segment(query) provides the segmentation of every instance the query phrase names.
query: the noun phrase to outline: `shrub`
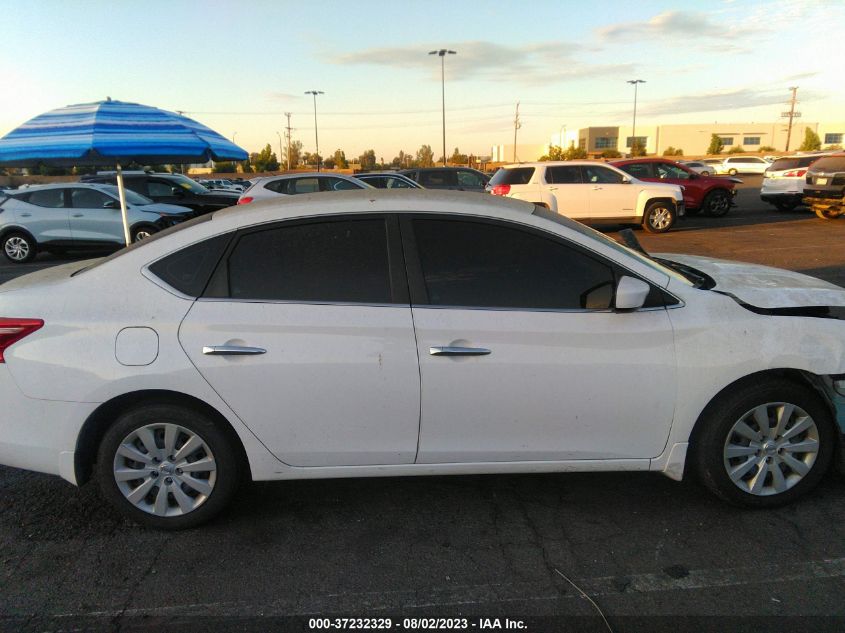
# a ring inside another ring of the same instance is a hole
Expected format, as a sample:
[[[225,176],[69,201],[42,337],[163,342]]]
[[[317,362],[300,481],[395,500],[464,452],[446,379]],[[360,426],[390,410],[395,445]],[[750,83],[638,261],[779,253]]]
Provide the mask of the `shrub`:
[[[738,154],[745,153],[744,147],[740,146],[736,146],[731,148],[728,152],[728,154]]]
[[[645,146],[641,143],[636,140],[631,147],[631,157],[641,157],[646,156],[646,150]]]
[[[680,148],[674,148],[673,146],[669,146],[663,153],[663,156],[684,156],[684,151]]]
[[[760,152],[771,152],[776,151],[776,148],[771,146],[765,145],[766,146],[762,146],[757,150]]]
[[[601,158],[620,158],[622,155],[618,150],[612,149],[605,149],[601,154]]]

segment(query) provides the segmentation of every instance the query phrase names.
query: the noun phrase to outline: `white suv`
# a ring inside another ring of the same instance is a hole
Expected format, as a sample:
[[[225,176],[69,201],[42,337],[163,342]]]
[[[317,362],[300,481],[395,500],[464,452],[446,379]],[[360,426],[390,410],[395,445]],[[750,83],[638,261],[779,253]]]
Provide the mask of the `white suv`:
[[[768,160],[757,156],[733,156],[725,159],[720,173],[726,173],[730,175],[735,175],[738,173],[753,173],[760,174],[764,173],[771,164]]]
[[[486,189],[493,194],[515,198],[536,204],[588,224],[615,223],[641,224],[650,232],[661,233],[669,230],[678,216],[684,215],[683,191],[679,185],[644,182],[611,165],[594,161],[549,161],[544,162],[504,165],[492,178]]]

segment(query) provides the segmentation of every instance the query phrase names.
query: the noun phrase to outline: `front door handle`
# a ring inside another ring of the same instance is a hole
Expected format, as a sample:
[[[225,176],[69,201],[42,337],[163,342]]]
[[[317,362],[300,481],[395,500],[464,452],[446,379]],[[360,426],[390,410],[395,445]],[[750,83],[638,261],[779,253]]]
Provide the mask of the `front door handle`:
[[[596,190],[600,190],[603,188],[599,186],[595,186],[591,189]]]
[[[477,348],[454,346],[441,346],[439,347],[430,347],[430,355],[437,356],[470,356],[487,355],[491,354],[491,350],[483,348]]]
[[[265,349],[257,347],[253,347],[226,345],[219,346],[204,346],[201,352],[205,355],[257,355],[266,353]]]
[[[84,217],[84,214],[80,213],[76,213],[71,216],[77,218],[81,217]]]

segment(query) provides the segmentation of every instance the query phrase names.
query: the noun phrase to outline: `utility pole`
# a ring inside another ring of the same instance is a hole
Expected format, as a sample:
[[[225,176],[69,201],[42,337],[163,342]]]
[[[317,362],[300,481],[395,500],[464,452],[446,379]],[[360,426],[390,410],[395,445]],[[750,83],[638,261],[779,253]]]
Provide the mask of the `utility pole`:
[[[520,127],[521,129],[521,123],[519,119],[519,102],[517,102],[514,123],[514,137],[513,158],[513,162],[516,163],[517,161],[517,150],[516,152],[517,144],[517,132]]]
[[[287,168],[290,172],[291,168],[291,133],[292,129],[290,125],[291,112],[284,112],[287,119],[286,133],[287,145]]]
[[[790,107],[790,111],[781,114],[782,117],[788,117],[789,121],[788,126],[787,137],[785,151],[789,151],[791,137],[791,133],[793,125],[793,119],[801,116],[801,113],[794,110],[797,103],[797,94],[798,86],[789,88],[792,92],[792,96],[789,103]]]
[[[627,80],[627,83],[634,85],[635,89],[632,130],[632,139],[631,150],[632,156],[634,153],[634,146],[638,145],[636,139],[636,117],[637,103],[638,83],[646,83],[645,80],[636,79],[634,80]]]

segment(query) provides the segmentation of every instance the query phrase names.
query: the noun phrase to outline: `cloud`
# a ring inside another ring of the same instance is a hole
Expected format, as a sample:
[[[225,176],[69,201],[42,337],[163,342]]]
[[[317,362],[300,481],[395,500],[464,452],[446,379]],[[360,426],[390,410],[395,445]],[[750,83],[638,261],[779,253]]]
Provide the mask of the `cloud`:
[[[786,109],[785,103],[789,95],[783,91],[762,90],[749,88],[744,88],[736,90],[687,95],[644,104],[638,111],[644,116],[661,116],[692,113],[743,109],[764,106],[782,105],[782,109]],[[813,100],[821,97],[815,93],[804,92],[803,100]]]
[[[726,40],[730,38],[747,35],[757,31],[758,29],[746,27],[742,28],[734,27],[726,20],[725,24],[715,21],[708,15],[702,13],[676,10],[659,13],[646,21],[619,23],[600,28],[596,32],[600,39],[606,41],[618,41],[645,38],[678,38],[717,39]]]
[[[446,71],[450,81],[472,80],[505,81],[532,85],[547,84],[551,82],[624,74],[633,71],[632,63],[606,64],[591,64],[579,61],[574,57],[585,49],[579,44],[555,41],[535,43],[523,46],[509,46],[483,41],[470,41],[453,44],[457,54],[447,56]],[[327,62],[343,65],[357,65],[364,64],[425,71],[434,79],[440,79],[440,64],[435,63],[425,46],[419,46],[374,48],[330,57]]]
[[[283,102],[288,101],[292,101],[300,99],[304,96],[302,95],[297,95],[289,93],[279,92],[270,92],[265,94],[265,99],[269,101],[281,101]]]

